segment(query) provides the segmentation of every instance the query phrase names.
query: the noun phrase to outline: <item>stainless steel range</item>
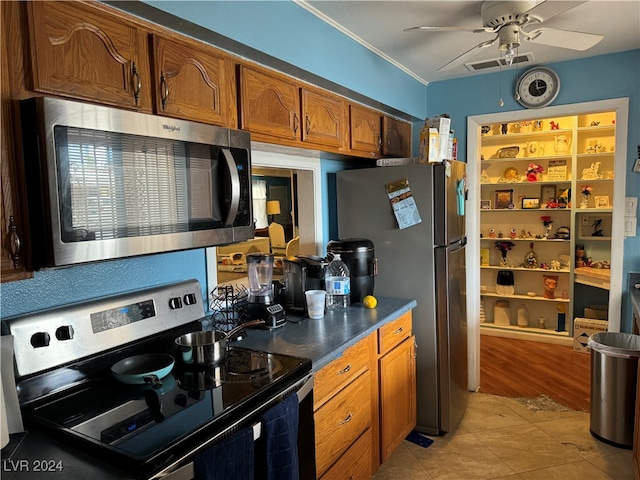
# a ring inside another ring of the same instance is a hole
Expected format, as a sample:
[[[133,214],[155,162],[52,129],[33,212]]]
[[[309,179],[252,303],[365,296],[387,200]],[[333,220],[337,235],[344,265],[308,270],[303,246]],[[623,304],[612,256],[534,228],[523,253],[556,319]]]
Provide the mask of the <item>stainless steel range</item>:
[[[247,426],[253,428],[255,441],[261,436],[261,416],[292,394],[297,395],[299,403],[298,434],[300,478],[315,478],[311,361],[307,359],[246,349],[233,345],[219,364],[203,367],[191,367],[183,363],[174,339],[186,333],[201,330],[205,319],[200,286],[196,279],[3,320],[3,334],[14,335],[16,379],[20,404],[27,428],[52,436],[74,448],[79,448],[117,465],[132,478],[194,478],[194,458]],[[156,356],[170,354],[173,366],[158,382],[125,383],[112,374],[111,367],[121,360],[142,355]]]

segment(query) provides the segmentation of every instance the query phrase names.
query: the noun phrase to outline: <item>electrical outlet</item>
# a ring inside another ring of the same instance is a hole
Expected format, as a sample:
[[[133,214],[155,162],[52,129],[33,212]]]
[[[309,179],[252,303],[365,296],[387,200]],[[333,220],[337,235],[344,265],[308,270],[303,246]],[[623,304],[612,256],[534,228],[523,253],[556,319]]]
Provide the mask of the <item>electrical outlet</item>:
[[[637,209],[638,199],[637,197],[626,197],[625,200],[624,216],[627,217],[636,217],[637,213]]]

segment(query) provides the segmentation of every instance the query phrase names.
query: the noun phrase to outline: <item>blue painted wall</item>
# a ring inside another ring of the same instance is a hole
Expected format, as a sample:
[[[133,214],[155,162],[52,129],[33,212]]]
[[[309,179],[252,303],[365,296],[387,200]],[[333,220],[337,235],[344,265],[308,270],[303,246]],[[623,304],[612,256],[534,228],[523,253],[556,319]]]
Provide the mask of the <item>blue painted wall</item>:
[[[497,112],[497,76],[493,74],[480,75],[472,78],[433,83],[426,87],[362,47],[292,2],[283,1],[241,2],[148,1],[149,4],[198,24],[367,96],[418,118],[445,112],[451,113],[458,139],[466,139],[466,116]],[[202,249],[190,251],[104,262],[62,269],[53,269],[36,272],[34,279],[0,285],[0,312],[4,317],[119,292],[195,277],[205,286],[205,255]],[[563,79],[564,88],[555,103],[570,103],[625,96],[630,96],[629,162],[639,142],[639,51],[553,65]],[[362,166],[363,162],[342,162],[322,159],[323,242],[337,238],[335,198],[335,171]],[[625,271],[640,271],[640,239],[626,239]],[[628,174],[627,195],[640,196],[639,174]],[[521,108],[504,92],[504,111]],[[460,157],[464,158],[466,141],[459,141]],[[503,85],[512,85],[516,77],[503,77]],[[413,137],[421,126],[416,123]]]
[[[629,116],[627,150],[626,196],[640,197],[640,174],[632,172],[632,167],[637,157],[637,147],[640,143],[640,49],[615,54],[557,63],[549,65],[558,73],[561,80],[561,90],[553,105],[561,105],[625,97],[629,98]],[[459,139],[467,139],[466,124],[468,116],[520,110],[524,109],[512,98],[517,75],[513,69],[502,72],[502,96],[499,92],[499,77],[497,73],[432,83],[427,87],[428,115],[446,112],[452,115],[452,127]],[[640,272],[640,236],[626,238],[624,242],[623,293],[628,290],[629,272]],[[622,301],[623,309],[620,328],[624,331],[631,331],[632,317],[628,293],[624,293]],[[466,158],[466,140],[459,143],[459,158]],[[505,106],[499,107],[497,103],[501,95]]]

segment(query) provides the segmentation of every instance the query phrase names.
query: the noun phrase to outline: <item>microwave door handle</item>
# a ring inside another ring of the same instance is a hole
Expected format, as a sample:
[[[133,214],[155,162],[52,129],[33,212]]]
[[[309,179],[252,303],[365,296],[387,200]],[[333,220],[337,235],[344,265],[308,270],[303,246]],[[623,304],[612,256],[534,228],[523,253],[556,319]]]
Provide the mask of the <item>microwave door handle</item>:
[[[226,226],[232,226],[236,218],[238,212],[240,201],[240,180],[235,161],[231,153],[228,149],[221,149],[227,163],[228,169],[230,174],[232,198],[228,214],[225,223]]]

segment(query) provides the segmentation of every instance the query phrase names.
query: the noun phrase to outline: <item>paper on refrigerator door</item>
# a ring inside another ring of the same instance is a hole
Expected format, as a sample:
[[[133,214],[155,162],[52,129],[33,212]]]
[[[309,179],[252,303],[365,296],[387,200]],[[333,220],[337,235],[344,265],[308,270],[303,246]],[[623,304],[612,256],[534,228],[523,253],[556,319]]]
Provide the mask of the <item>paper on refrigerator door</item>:
[[[421,218],[411,191],[409,187],[409,182],[407,178],[402,179],[385,185],[389,197],[392,208],[400,229],[403,229],[417,224],[421,222]]]

